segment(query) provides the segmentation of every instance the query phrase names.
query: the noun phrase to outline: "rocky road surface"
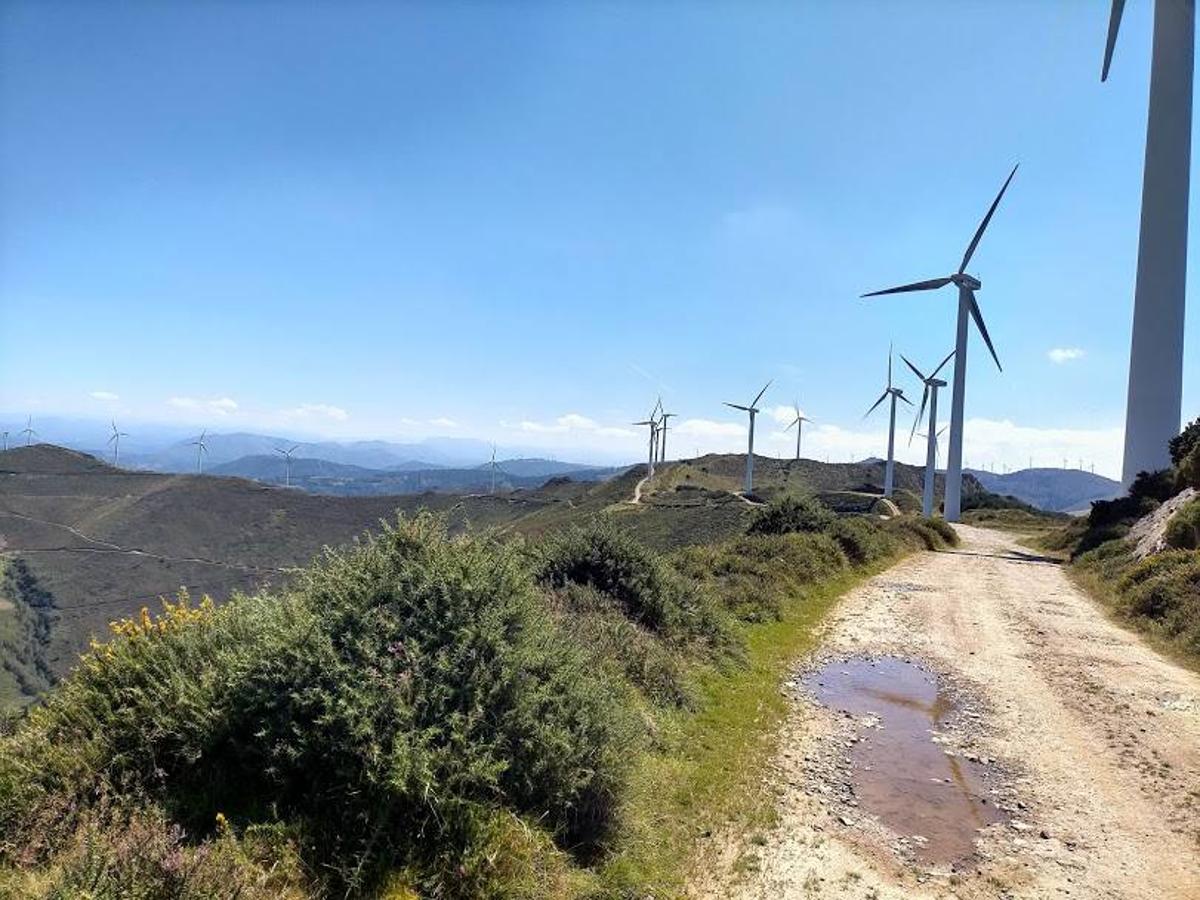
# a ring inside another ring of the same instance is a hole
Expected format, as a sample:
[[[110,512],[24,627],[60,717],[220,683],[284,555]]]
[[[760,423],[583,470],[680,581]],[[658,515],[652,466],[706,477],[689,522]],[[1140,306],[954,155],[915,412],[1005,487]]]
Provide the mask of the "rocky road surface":
[[[765,788],[778,796],[778,824],[768,833],[714,835],[691,891],[697,897],[766,898],[1135,898],[1177,900],[1200,898],[1200,677],[1153,652],[1136,636],[1109,622],[1095,603],[1071,583],[1062,567],[1019,546],[1009,534],[961,526],[962,546],[953,551],[917,555],[879,575],[847,596],[829,621],[821,653],[801,663],[784,689],[795,702]],[[859,656],[894,656],[924,665],[955,698],[956,711],[933,739],[984,770],[992,800],[1008,819],[976,829],[974,851],[965,858],[932,862],[920,858],[919,822],[909,834],[896,833],[860,804],[854,790],[853,747],[863,736],[864,723],[819,705],[800,679],[823,662]]]

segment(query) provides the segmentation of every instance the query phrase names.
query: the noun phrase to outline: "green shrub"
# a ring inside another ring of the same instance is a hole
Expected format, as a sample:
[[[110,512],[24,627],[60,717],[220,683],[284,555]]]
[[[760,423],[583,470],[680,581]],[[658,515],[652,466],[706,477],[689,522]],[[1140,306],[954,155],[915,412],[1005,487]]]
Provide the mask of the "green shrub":
[[[828,528],[827,532],[837,543],[850,561],[858,565],[868,564],[885,557],[896,549],[876,521],[863,516],[853,515],[840,517]]]
[[[685,575],[706,585],[713,594],[721,598],[731,613],[743,621],[756,622],[778,619],[786,602],[799,596],[807,585],[835,576],[848,567],[848,561],[836,542],[826,534],[794,533],[782,535],[745,535],[720,544],[685,548],[675,554],[675,565]]]
[[[1193,499],[1180,507],[1171,517],[1167,524],[1164,536],[1166,544],[1172,548],[1183,549],[1197,549],[1200,545],[1200,499]]]
[[[1071,558],[1074,559],[1114,541],[1122,540],[1129,534],[1130,526],[1126,523],[1116,523],[1095,527],[1089,527],[1079,539],[1071,553]]]
[[[1197,418],[1187,425],[1181,433],[1169,441],[1169,450],[1173,464],[1179,466],[1200,444],[1200,418]]]
[[[920,519],[921,523],[936,532],[939,536],[942,542],[947,546],[957,546],[960,542],[959,535],[953,526],[943,518],[935,517],[929,517]]]
[[[834,515],[818,501],[809,497],[788,495],[779,499],[757,512],[748,529],[749,534],[778,535],[800,532],[822,532],[834,522]]]
[[[386,528],[345,553],[331,553],[283,597],[238,597],[218,609],[173,611],[124,624],[112,642],[97,646],[75,673],[11,736],[0,739],[0,852],[28,841],[27,829],[43,809],[65,798],[78,809],[103,786],[147,795],[196,836],[209,832],[218,811],[236,825],[288,821],[303,832],[306,864],[341,890],[357,891],[391,869],[407,865],[422,874],[428,892],[446,896],[478,896],[481,886],[461,877],[461,864],[499,810],[523,816],[578,853],[600,846],[612,825],[628,752],[640,733],[619,687],[550,621],[518,549],[474,536],[451,541],[440,518],[422,515]]]
[[[533,548],[533,564],[537,580],[552,588],[561,589],[570,584],[589,586],[613,598],[631,621],[663,636],[678,640],[701,640],[715,646],[728,644],[730,637],[717,603],[706,593],[680,577],[654,552],[604,519],[597,519],[587,525],[569,527],[546,539]]]
[[[1172,469],[1164,469],[1151,472],[1143,471],[1138,473],[1130,487],[1128,492],[1131,497],[1145,497],[1162,503],[1175,495],[1179,489],[1177,473]]]
[[[1093,501],[1088,519],[1089,528],[1097,528],[1119,524],[1131,524],[1158,507],[1159,503],[1151,498],[1131,495],[1106,501]]]
[[[1178,464],[1179,487],[1191,487],[1200,491],[1200,446],[1194,446]]]

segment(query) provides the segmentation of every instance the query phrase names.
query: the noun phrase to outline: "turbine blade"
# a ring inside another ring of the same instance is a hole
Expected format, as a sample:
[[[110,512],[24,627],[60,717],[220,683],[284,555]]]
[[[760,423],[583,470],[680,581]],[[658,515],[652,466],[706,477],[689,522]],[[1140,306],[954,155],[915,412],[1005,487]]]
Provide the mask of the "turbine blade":
[[[980,240],[1008,186],[1015,174],[1019,164],[1013,166],[1013,168],[979,226],[964,256],[957,274],[964,272],[978,245]]]
[[[915,365],[902,354],[901,353],[901,358],[921,381],[924,382],[926,378]]]
[[[935,378],[938,373],[955,354],[956,350],[952,350],[938,366],[931,375],[930,378]]]
[[[1003,370],[985,325],[980,309],[978,305],[973,291],[970,291],[970,311],[973,318],[999,370]]]
[[[724,405],[743,411],[750,412],[750,407],[745,406],[726,402]]]
[[[911,446],[912,440],[916,429],[919,425],[924,415],[930,390],[930,386],[926,385],[923,392],[921,404],[914,422],[912,430],[910,434],[909,445]]]
[[[904,396],[902,392],[898,392],[896,395],[897,399],[901,400],[911,406],[914,404],[908,398]]]
[[[880,396],[878,400],[872,405],[864,415],[864,418],[868,417],[889,395],[889,391],[885,390]]]
[[[1113,0],[1111,11],[1101,77],[1102,82],[1107,80],[1118,34],[1124,6],[1124,0]]]
[[[751,408],[754,408],[765,392],[770,386],[773,380],[774,379],[767,381],[767,383],[754,399],[750,405]]]
[[[872,292],[861,295],[864,298],[891,294],[938,289],[950,283],[951,279],[947,277],[912,283],[893,288],[886,289]]]

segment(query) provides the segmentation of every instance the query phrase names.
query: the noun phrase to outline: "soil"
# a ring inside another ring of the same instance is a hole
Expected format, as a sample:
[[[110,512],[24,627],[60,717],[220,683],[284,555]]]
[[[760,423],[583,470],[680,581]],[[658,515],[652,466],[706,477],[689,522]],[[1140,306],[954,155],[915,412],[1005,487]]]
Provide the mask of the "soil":
[[[1200,898],[1200,676],[1165,659],[1106,618],[1098,606],[1070,581],[1060,565],[1021,548],[1010,534],[956,525],[964,542],[957,550],[913,556],[850,593],[829,621],[820,653],[798,665],[784,689],[793,702],[765,788],[778,796],[776,825],[765,833],[713,835],[691,888],[692,896],[744,898],[1138,898],[1164,900]],[[898,755],[920,755],[921,764],[888,763],[886,751],[864,749],[891,740],[909,741]],[[967,797],[992,807],[997,814],[975,818],[949,808]],[[942,796],[915,788],[920,774],[941,781]],[[901,720],[887,714],[895,705],[912,707],[925,718]],[[930,743],[963,777],[941,773]],[[841,689],[821,680],[847,671]],[[844,691],[856,678],[860,689],[850,702]],[[864,682],[862,665],[880,670]]]

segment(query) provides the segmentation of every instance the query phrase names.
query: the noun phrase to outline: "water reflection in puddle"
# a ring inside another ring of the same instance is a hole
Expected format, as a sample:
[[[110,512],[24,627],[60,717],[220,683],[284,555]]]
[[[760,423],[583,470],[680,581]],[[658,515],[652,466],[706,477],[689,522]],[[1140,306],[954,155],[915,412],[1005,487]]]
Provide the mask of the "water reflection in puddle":
[[[927,862],[949,863],[970,856],[979,827],[1005,820],[1006,814],[991,801],[982,777],[982,767],[963,758],[948,755],[934,737],[955,707],[952,697],[939,689],[935,676],[919,666],[891,657],[850,659],[829,664],[803,678],[804,685],[827,707],[864,719],[877,727],[864,727],[850,753],[853,787],[860,809],[872,814],[901,836],[922,836],[911,843],[916,857]]]

